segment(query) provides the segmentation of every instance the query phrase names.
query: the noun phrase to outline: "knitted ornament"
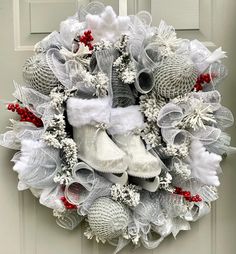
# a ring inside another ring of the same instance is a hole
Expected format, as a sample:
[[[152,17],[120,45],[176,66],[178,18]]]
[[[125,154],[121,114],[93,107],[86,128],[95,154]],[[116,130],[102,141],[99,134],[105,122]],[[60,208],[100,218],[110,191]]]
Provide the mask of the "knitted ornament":
[[[197,76],[197,71],[194,66],[191,60],[183,56],[177,55],[166,58],[154,72],[154,78],[155,88],[160,95],[166,98],[173,98],[182,95],[191,91],[194,86],[196,82]]]
[[[121,235],[128,225],[129,217],[129,212],[128,208],[124,205],[111,199],[107,197],[101,197],[95,201],[89,210],[88,215],[88,222],[91,229],[94,234],[100,239],[107,240],[115,238]]]
[[[26,83],[39,92],[44,94],[46,95],[50,94],[51,90],[55,87],[59,85],[60,83],[48,65],[45,54],[41,53],[33,56],[27,59],[23,68],[23,77]]]

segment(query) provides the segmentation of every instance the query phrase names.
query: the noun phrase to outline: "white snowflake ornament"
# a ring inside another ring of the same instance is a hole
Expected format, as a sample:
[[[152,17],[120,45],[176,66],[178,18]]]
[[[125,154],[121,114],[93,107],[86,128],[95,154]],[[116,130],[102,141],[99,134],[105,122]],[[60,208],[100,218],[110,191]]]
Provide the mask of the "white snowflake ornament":
[[[215,186],[219,186],[220,184],[219,179],[217,175],[217,173],[221,171],[220,164],[221,160],[222,160],[221,156],[218,155],[213,153],[208,152],[203,145],[199,140],[193,140],[191,144],[188,161],[189,165],[190,163],[191,171],[191,176],[200,180],[203,184]]]
[[[95,42],[102,40],[106,40],[112,42],[113,42],[117,41],[122,34],[127,34],[128,32],[128,28],[130,20],[131,19],[127,16],[117,16],[112,7],[111,6],[107,6],[104,11],[100,15],[96,15],[88,14],[86,17],[86,19],[88,27],[92,32],[94,39]]]

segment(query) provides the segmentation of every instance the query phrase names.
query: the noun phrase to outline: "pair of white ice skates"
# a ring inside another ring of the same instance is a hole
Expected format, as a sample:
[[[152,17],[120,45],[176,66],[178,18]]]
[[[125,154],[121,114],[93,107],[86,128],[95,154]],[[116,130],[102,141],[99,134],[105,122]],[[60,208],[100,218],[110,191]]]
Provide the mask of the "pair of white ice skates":
[[[139,135],[135,134],[135,130],[143,127],[144,123],[142,114],[139,110],[139,106],[130,106],[123,108],[111,108],[108,98],[85,99],[75,98],[70,98],[67,103],[67,112],[69,121],[73,128],[74,139],[78,146],[79,154],[80,159],[105,176],[115,183],[126,184],[129,175],[135,179],[143,188],[151,190],[157,189],[158,185],[158,179],[161,169],[160,159],[154,156],[147,151]],[[147,179],[155,179],[151,182],[148,182]]]

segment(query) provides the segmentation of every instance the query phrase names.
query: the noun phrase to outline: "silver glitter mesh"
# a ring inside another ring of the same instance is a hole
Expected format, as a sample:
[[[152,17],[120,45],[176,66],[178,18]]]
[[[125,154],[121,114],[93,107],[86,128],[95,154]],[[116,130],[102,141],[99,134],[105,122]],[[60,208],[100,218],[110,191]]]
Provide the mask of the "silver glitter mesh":
[[[112,68],[112,78],[111,82],[113,98],[113,102],[112,106],[115,107],[126,107],[132,105],[134,105],[135,101],[135,99],[131,89],[129,85],[127,84],[125,84],[119,79],[118,74],[115,68],[113,66]],[[114,53],[114,59],[117,59],[119,55],[119,54],[116,50]]]
[[[197,77],[197,71],[194,67],[193,63],[187,58],[179,55],[175,55],[169,57],[164,60],[154,72],[154,79],[155,87],[160,95],[166,98],[174,98],[180,95],[190,92],[194,85],[196,81]]]
[[[26,83],[39,92],[46,95],[50,94],[50,93],[52,89],[60,84],[58,80],[48,65],[46,59],[46,55],[44,54],[37,54],[27,59],[23,68],[23,77]]]

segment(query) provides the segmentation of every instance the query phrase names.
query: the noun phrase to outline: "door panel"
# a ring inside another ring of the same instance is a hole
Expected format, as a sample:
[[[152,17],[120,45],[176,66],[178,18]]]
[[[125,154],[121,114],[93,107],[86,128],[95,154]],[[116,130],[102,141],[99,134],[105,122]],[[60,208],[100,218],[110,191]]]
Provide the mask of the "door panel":
[[[38,204],[37,200],[28,191],[22,192],[17,192],[17,176],[12,170],[12,164],[10,160],[13,154],[10,150],[0,147],[0,191],[2,200],[0,236],[0,253],[9,254],[62,254],[66,253],[75,254],[81,253],[106,254],[112,253],[113,247],[86,240],[83,234],[84,229],[83,225],[72,232],[67,231],[57,226],[50,210]],[[224,105],[230,108],[236,116],[235,88],[236,78],[236,52],[234,48],[236,37],[235,14],[236,4],[235,0],[181,0],[177,1],[171,0],[120,0],[121,4],[127,3],[127,8],[129,14],[145,9],[152,12],[154,16],[153,20],[156,25],[161,18],[177,27],[179,35],[183,37],[194,38],[204,41],[206,45],[213,47],[222,45],[224,50],[228,52],[229,58],[225,61],[230,73],[221,88]],[[17,82],[22,83],[22,67],[26,58],[32,55],[33,45],[51,31],[58,28],[60,20],[74,14],[76,5],[83,3],[87,4],[87,0],[80,1],[66,0],[0,0],[0,25],[1,29],[0,52],[0,99],[12,100],[13,85],[12,81],[13,77]],[[135,254],[152,253],[165,254],[188,253],[195,254],[199,253],[204,254],[234,254],[236,247],[235,235],[236,231],[234,185],[236,181],[236,173],[234,167],[236,160],[236,156],[230,156],[223,163],[224,176],[220,190],[220,199],[213,205],[212,213],[192,225],[193,230],[179,233],[176,242],[172,237],[168,237],[157,250],[146,250],[142,248],[135,250]],[[3,132],[8,124],[8,119],[13,116],[1,106],[0,111],[0,131]],[[103,3],[112,5],[117,10],[126,10],[126,6],[121,8],[118,0],[107,0]],[[229,130],[235,146],[236,144],[236,135],[235,126]],[[124,254],[133,252],[131,245],[120,253]]]
[[[142,10],[147,10],[152,14],[153,18],[153,24],[158,25],[161,19],[165,20],[169,24],[173,25],[176,29],[179,37],[187,38],[192,39],[196,38],[203,42],[206,46],[211,47],[215,46],[212,33],[214,22],[213,18],[215,15],[214,8],[215,10],[215,1],[205,0],[177,0],[179,1],[171,0],[132,0],[128,2],[128,13],[133,14],[138,12]]]
[[[163,16],[165,19],[165,21],[172,25],[177,29],[185,30],[190,29],[194,30],[195,29],[199,29],[199,1],[193,0],[181,0],[177,1],[173,0],[151,0],[151,13],[153,17],[153,20],[154,24],[159,24]]]

